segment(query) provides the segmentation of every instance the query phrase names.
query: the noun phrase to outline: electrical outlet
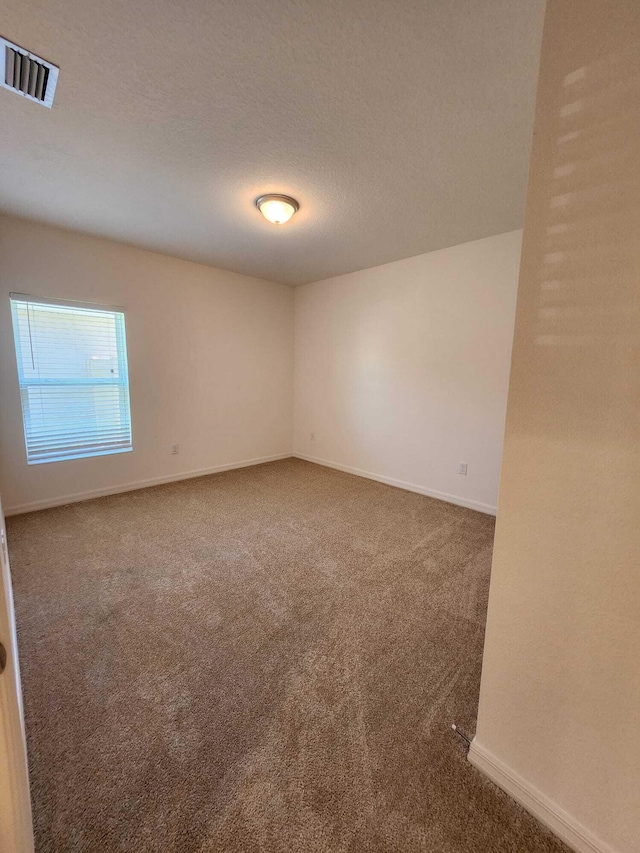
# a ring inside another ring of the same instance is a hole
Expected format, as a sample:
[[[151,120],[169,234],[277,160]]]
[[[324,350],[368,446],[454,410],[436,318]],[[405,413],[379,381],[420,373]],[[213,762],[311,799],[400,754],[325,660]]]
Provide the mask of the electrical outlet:
[[[310,434],[310,439],[311,441],[315,441],[315,434],[316,433],[312,432]]]
[[[461,475],[467,475],[468,465],[467,463],[461,463],[463,462],[459,463],[458,473]]]
[[[179,453],[179,446],[177,443],[171,445],[171,455],[175,455]]]

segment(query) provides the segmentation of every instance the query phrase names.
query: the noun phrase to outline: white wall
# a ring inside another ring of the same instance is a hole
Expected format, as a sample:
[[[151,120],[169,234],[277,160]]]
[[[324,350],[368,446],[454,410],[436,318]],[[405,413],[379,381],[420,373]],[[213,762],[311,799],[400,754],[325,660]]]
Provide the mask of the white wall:
[[[295,291],[295,453],[369,474],[489,512],[495,511],[501,452],[521,233],[513,232],[298,288],[278,285],[102,240],[10,217],[0,217],[0,486],[7,511],[46,504],[88,492],[94,493],[291,452],[292,448]],[[134,453],[32,466],[26,466],[8,294],[12,291],[126,307]],[[469,463],[466,478],[456,473],[460,461]],[[181,445],[177,457],[169,454],[172,443]]]
[[[296,288],[295,293],[295,411],[294,450],[298,455],[415,487],[422,491],[488,512],[496,509],[522,232],[516,231]],[[468,476],[458,475],[458,462],[468,462]]]
[[[151,479],[160,479],[255,459],[290,453],[292,437],[293,294],[292,288],[14,218],[0,217],[0,487],[6,512],[34,502],[44,503],[79,493],[107,490]],[[26,462],[9,301],[10,291],[123,306],[126,313],[134,451],[130,453],[28,466]],[[170,444],[179,442],[180,454],[171,456]]]
[[[578,850],[635,853],[640,849],[640,402],[640,74],[640,9],[637,0],[549,0],[544,35],[523,245],[504,456],[489,605],[477,734],[471,752],[474,761],[548,822]]]

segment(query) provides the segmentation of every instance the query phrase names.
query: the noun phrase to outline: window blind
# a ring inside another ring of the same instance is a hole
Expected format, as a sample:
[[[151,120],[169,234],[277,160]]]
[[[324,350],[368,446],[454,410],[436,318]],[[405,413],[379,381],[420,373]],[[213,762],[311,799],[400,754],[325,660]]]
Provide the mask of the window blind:
[[[131,451],[132,444],[124,313],[120,310],[11,294],[11,303],[27,458],[28,464],[34,464]]]

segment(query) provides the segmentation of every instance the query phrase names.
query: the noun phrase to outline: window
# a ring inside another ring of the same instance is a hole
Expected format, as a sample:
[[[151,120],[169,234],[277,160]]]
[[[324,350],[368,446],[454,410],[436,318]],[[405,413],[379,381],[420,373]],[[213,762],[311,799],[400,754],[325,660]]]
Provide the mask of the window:
[[[131,451],[132,445],[124,313],[118,309],[11,294],[11,303],[28,465]]]

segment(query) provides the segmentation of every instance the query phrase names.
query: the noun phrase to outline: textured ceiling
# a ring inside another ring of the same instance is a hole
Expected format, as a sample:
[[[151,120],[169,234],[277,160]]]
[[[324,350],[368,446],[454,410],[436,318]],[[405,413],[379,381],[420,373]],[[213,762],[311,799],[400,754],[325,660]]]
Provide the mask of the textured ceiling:
[[[61,67],[54,107],[49,110],[0,88],[0,209],[259,277],[294,284],[316,280],[521,227],[544,5],[543,0],[188,0],[4,0],[0,34]],[[263,220],[252,205],[255,197],[264,192],[283,192],[298,198],[302,209],[287,226],[276,227]]]

